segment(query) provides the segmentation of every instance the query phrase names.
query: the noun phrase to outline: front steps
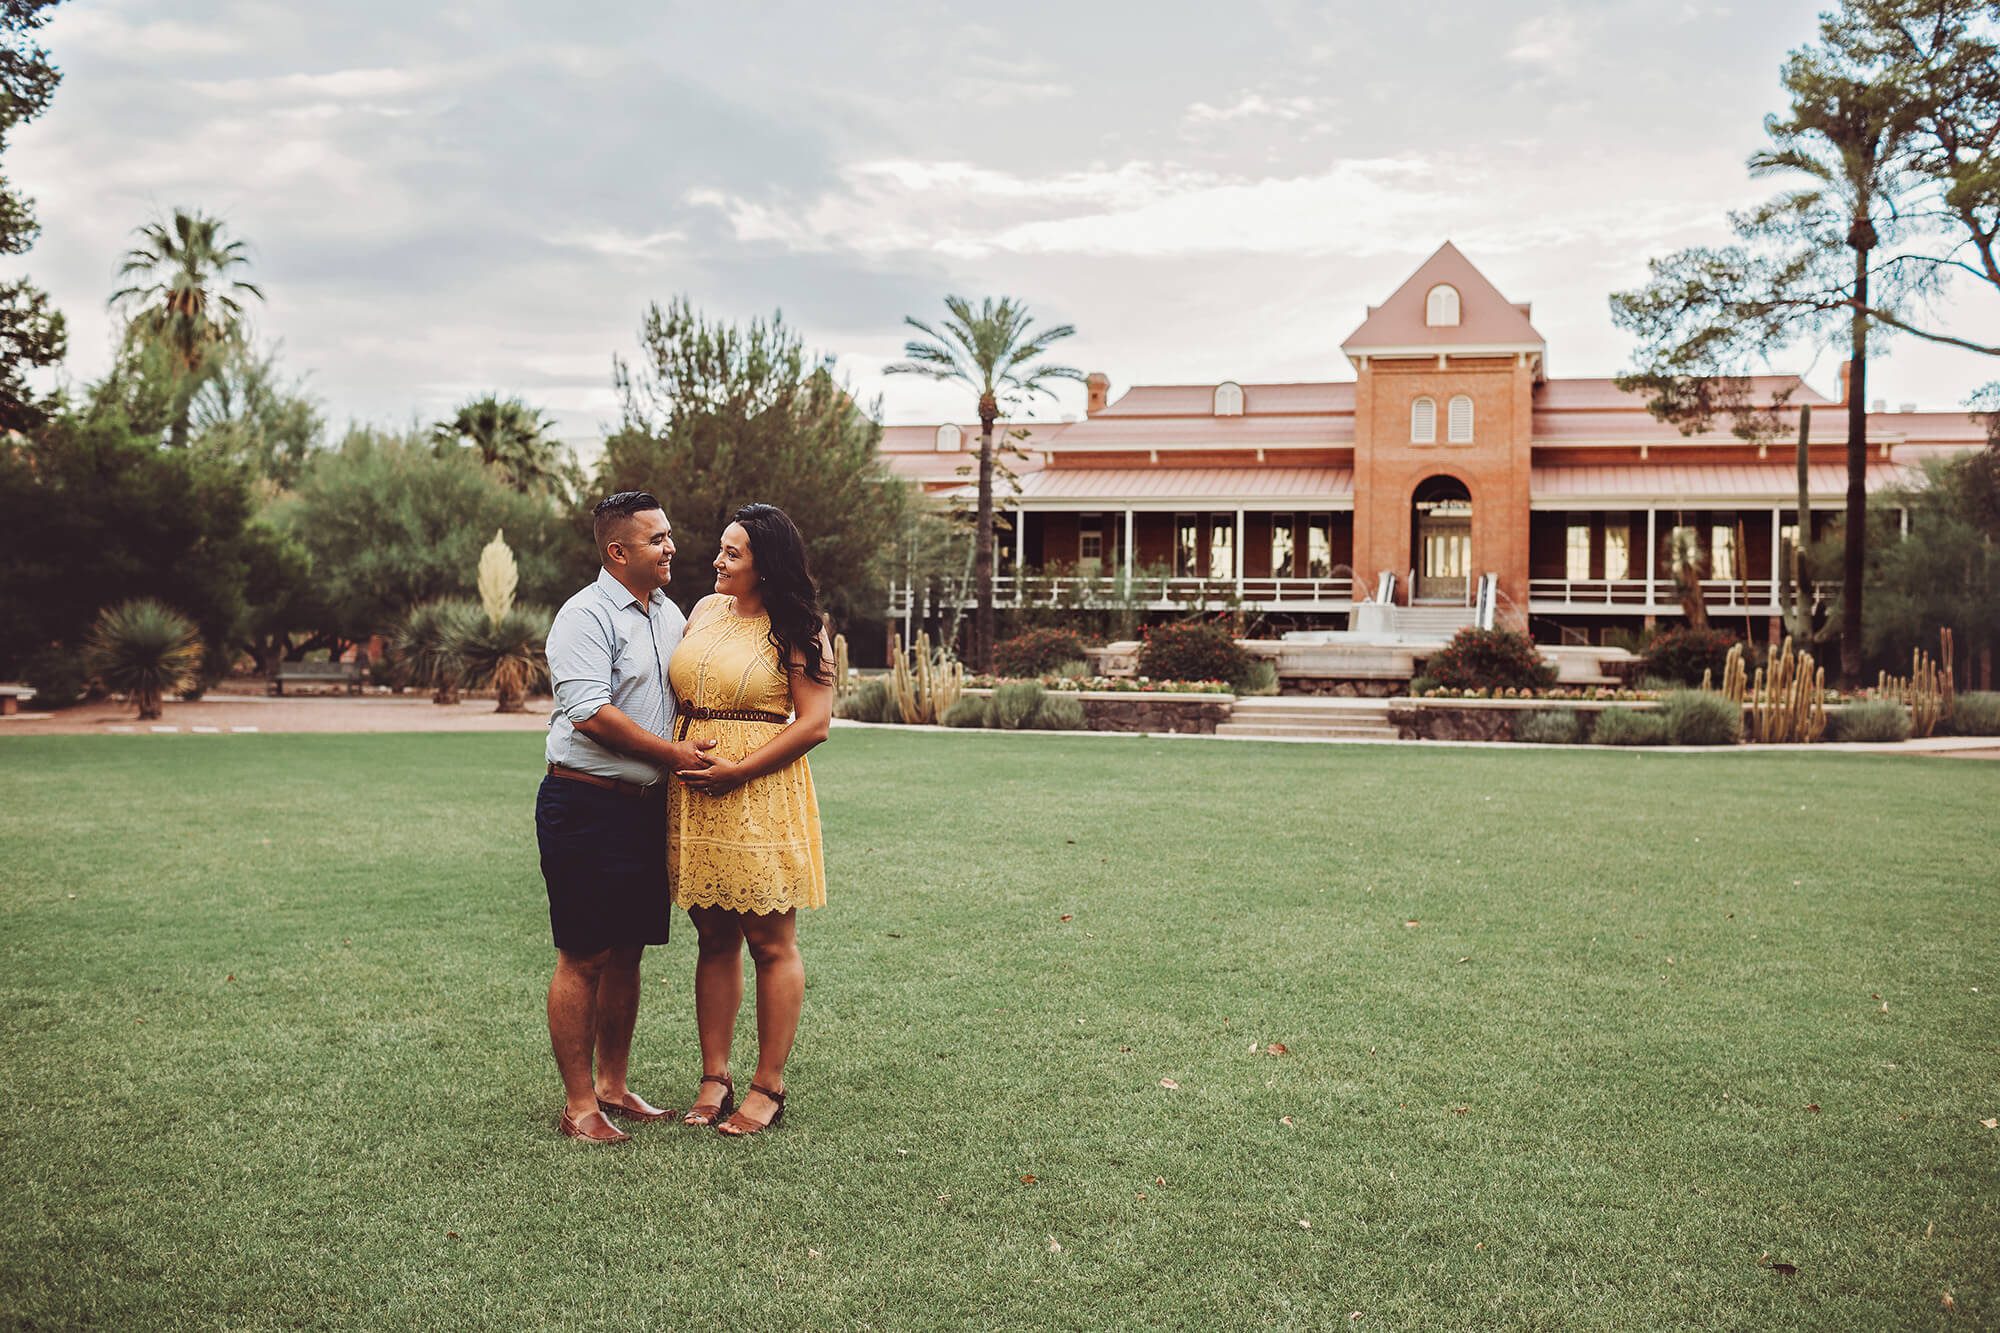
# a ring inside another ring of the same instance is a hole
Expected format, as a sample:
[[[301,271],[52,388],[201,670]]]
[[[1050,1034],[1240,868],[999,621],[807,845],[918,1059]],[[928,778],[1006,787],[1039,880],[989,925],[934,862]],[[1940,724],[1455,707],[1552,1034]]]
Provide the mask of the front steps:
[[[1397,730],[1388,722],[1386,699],[1285,696],[1237,698],[1229,720],[1217,725],[1217,736],[1324,741],[1397,740]]]

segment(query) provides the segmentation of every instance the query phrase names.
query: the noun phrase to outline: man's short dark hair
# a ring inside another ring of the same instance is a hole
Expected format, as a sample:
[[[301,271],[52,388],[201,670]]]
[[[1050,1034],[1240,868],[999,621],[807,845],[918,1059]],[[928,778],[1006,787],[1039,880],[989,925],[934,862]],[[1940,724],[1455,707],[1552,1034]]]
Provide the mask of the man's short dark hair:
[[[616,537],[625,521],[637,513],[663,509],[662,505],[653,494],[643,491],[622,491],[600,500],[593,508],[593,538],[600,552]]]

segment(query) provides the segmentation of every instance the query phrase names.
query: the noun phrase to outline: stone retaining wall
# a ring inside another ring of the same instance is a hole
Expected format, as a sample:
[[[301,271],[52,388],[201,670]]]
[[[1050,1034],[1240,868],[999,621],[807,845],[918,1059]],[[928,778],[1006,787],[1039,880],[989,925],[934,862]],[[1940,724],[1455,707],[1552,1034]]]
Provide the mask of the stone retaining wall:
[[[1610,707],[1646,711],[1659,707],[1656,702],[1645,700],[1426,700],[1402,699],[1391,704],[1387,718],[1402,740],[1513,741],[1515,720],[1527,712],[1566,710],[1593,713]]]
[[[1236,700],[1234,695],[1215,693],[1150,693],[1119,691],[1049,691],[1053,695],[1078,699],[1083,707],[1089,731],[1149,733],[1214,734],[1219,724],[1228,720]],[[988,687],[970,687],[964,693],[984,697],[993,693]]]

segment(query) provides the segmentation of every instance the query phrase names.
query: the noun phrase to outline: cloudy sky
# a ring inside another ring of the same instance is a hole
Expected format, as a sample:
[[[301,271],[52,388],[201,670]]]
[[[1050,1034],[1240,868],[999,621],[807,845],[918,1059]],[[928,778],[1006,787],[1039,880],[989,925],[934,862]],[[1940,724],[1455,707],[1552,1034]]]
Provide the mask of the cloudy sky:
[[[896,423],[965,415],[953,390],[879,373],[899,352],[904,314],[931,315],[946,292],[1015,294],[1045,319],[1076,324],[1066,360],[1133,381],[1347,379],[1338,342],[1442,240],[1450,238],[1512,299],[1532,301],[1557,375],[1613,374],[1630,346],[1607,318],[1606,293],[1641,280],[1647,256],[1722,237],[1723,214],[1768,192],[1744,174],[1785,51],[1809,38],[1820,0],[1593,0],[1535,5],[1248,2],[946,6],[932,3],[693,5],[667,0],[286,3],[280,0],[67,0],[42,38],[67,75],[50,112],[9,146],[5,170],[37,201],[46,232],[35,250],[0,273],[30,272],[72,319],[71,376],[101,373],[112,333],[103,307],[132,227],[183,205],[218,213],[250,243],[268,300],[255,317],[338,420],[428,421],[475,392],[518,393],[553,412],[566,438],[587,443],[615,418],[610,358],[631,351],[646,302],[685,293],[712,315],[741,319],[779,309]],[[1871,395],[1945,408],[1996,374],[1977,357],[1904,342],[1875,370]],[[1967,292],[1949,315],[1964,332],[2000,336],[1991,299]],[[1788,363],[1832,390],[1837,353],[1801,347]],[[1080,387],[1043,415],[1080,411]]]

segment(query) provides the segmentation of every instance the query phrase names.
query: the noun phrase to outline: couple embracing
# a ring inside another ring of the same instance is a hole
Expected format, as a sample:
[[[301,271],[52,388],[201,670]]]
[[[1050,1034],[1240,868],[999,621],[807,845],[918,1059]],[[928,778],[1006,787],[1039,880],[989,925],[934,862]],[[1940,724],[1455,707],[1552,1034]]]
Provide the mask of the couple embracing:
[[[546,641],[555,699],[535,815],[557,961],[546,1004],[551,1041],[566,1093],[560,1132],[596,1144],[629,1139],[612,1121],[647,1122],[671,1117],[631,1090],[627,1062],[638,1009],[643,948],[668,941],[670,900],[687,910],[699,936],[694,1001],[703,1069],[684,1123],[742,1137],[778,1125],[785,1103],[784,1069],[796,1034],[803,994],[803,969],[796,941],[796,910],[826,902],[817,800],[804,754],[826,738],[832,707],[832,658],[799,530],[779,508],[746,504],[723,531],[714,561],[715,589],[685,616],[666,595],[676,546],[662,504],[648,492],[615,493],[595,506],[592,532],[603,568],[557,615]],[[755,965],[758,1050],[755,1074],[739,1101],[730,1068],[731,1045],[743,990],[742,952],[747,945]]]

